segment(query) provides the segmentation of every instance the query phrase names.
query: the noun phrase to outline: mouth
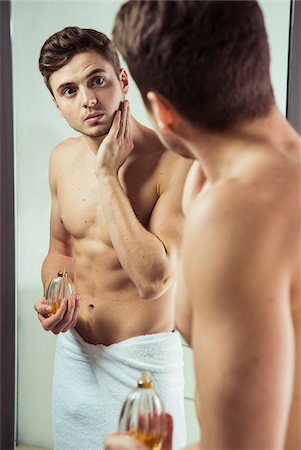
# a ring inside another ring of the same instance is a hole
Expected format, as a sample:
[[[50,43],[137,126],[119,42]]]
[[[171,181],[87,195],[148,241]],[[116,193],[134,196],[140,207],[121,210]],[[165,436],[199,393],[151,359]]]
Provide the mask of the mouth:
[[[89,114],[84,120],[89,123],[94,123],[98,121],[98,120],[104,116],[104,113],[99,112],[96,112]]]

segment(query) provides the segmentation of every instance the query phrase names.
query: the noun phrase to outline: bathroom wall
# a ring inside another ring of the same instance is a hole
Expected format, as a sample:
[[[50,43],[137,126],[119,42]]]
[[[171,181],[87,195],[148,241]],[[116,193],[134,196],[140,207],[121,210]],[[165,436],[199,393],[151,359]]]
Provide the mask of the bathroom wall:
[[[57,113],[38,70],[38,58],[41,45],[53,33],[68,25],[75,25],[97,29],[110,35],[114,16],[123,2],[89,1],[40,1],[31,2],[20,0],[12,0],[13,73],[15,124],[16,187],[17,275],[18,378],[17,393],[17,439],[19,443],[35,445],[52,449],[50,403],[52,371],[55,337],[43,331],[33,309],[33,303],[42,296],[42,287],[40,279],[41,265],[48,249],[48,240],[50,201],[48,185],[48,160],[51,152],[57,143],[74,133]],[[272,56],[271,71],[277,102],[282,112],[285,112],[288,47],[289,9],[289,0],[279,2],[261,1],[269,35]],[[191,350],[184,343],[185,375],[186,380],[185,401],[189,440],[190,444],[197,440],[199,433],[194,410],[194,382],[192,356]],[[144,124],[149,125],[137,87],[131,81],[129,98],[133,115]]]

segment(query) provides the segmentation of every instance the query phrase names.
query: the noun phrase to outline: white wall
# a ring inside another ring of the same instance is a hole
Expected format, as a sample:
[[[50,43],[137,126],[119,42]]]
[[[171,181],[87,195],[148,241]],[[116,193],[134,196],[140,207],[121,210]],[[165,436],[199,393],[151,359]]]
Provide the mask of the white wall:
[[[48,161],[50,153],[57,143],[74,133],[57,114],[38,69],[38,58],[40,49],[44,41],[53,33],[69,25],[94,28],[110,35],[113,19],[122,2],[40,1],[30,2],[22,0],[12,0],[13,69],[14,73],[15,142],[17,177],[16,189],[17,213],[17,306],[18,336],[18,373],[17,422],[19,443],[23,443],[52,448],[50,405],[50,398],[55,337],[42,331],[33,309],[33,302],[42,296],[42,287],[40,279],[41,264],[48,250],[48,238],[50,203],[48,184]],[[289,0],[279,2],[261,1],[266,19],[272,53],[272,79],[275,89],[277,102],[282,112],[285,112],[289,10]],[[194,380],[191,350],[185,345],[184,350],[186,373],[185,403],[188,421],[189,441],[193,442],[199,437],[194,410]],[[133,114],[141,122],[148,124],[141,99],[137,89],[132,81],[129,97]]]

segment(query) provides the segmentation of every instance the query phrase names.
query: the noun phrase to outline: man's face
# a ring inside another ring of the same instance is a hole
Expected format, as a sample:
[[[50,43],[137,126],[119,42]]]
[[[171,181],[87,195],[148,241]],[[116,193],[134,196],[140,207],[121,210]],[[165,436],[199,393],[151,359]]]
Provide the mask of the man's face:
[[[64,117],[72,128],[84,135],[91,137],[98,137],[103,136],[108,133],[112,123],[115,111],[119,109],[120,102],[124,100],[128,85],[128,80],[126,72],[122,69],[118,80],[112,65],[93,49],[76,55],[64,66],[52,74],[49,81],[54,95],[56,105],[59,111]]]

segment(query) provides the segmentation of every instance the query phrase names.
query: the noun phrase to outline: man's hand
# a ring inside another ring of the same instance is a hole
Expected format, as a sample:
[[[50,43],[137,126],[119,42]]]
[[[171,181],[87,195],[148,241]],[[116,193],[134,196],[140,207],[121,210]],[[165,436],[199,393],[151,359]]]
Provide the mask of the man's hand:
[[[133,149],[134,145],[131,137],[129,119],[129,106],[128,101],[124,101],[121,105],[121,109],[116,111],[110,131],[101,144],[98,150],[96,161],[96,166],[95,173],[97,177],[104,173],[108,173],[117,174],[118,170],[122,166]]]
[[[48,305],[45,299],[38,300],[34,305],[34,308],[38,314],[38,317],[45,331],[50,331],[57,335],[61,332],[65,332],[72,328],[76,325],[78,317],[78,310],[80,302],[80,296],[77,294],[64,299],[63,300],[58,311],[53,315],[49,316],[52,310],[52,307]]]
[[[135,439],[129,436],[125,433],[115,433],[108,436],[105,440],[105,450],[149,450],[149,447],[146,446]]]
[[[149,450],[149,448],[137,440],[131,437],[126,433],[115,433],[108,436],[105,440],[105,450]],[[172,450],[172,442],[173,424],[173,420],[171,415],[165,413],[163,416],[163,422],[164,438],[161,450]]]

